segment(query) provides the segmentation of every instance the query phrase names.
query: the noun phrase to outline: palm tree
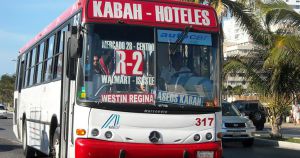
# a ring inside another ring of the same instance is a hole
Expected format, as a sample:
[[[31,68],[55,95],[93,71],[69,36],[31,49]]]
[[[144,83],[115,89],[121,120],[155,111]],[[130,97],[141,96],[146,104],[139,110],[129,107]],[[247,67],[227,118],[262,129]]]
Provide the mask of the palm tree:
[[[244,28],[249,29],[248,32],[255,42],[260,46],[261,50],[259,56],[265,62],[261,65],[256,66],[253,61],[249,61],[236,57],[231,59],[231,61],[226,64],[224,70],[227,72],[238,69],[247,72],[246,75],[249,80],[251,85],[261,94],[263,100],[268,103],[269,108],[269,112],[272,128],[271,135],[276,137],[281,136],[279,127],[281,122],[281,118],[287,106],[292,103],[292,95],[299,92],[300,84],[300,38],[299,33],[300,15],[293,11],[285,2],[277,0],[270,3],[264,3],[259,0],[255,0],[255,7],[248,10],[252,12],[253,28],[251,28],[249,23],[244,23]]]

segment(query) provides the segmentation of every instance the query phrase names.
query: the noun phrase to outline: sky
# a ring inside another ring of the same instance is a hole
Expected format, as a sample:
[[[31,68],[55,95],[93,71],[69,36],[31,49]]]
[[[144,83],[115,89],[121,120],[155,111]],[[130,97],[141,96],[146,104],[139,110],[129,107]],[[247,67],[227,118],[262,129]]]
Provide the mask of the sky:
[[[16,61],[18,54],[19,49],[24,46],[27,42],[40,32],[50,23],[64,11],[77,1],[75,0],[28,0],[24,1],[14,0],[9,1],[2,1],[0,7],[0,77],[4,74],[14,74],[16,69]]]

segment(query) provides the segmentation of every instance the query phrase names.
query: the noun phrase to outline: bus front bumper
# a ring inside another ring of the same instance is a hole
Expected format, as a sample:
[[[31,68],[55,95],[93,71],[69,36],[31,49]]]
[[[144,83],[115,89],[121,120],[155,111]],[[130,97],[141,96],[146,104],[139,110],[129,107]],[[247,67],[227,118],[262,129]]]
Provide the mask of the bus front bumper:
[[[122,158],[120,157],[129,158],[186,158],[185,154],[189,158],[197,158],[197,151],[212,151],[214,155],[214,158],[222,158],[222,149],[220,141],[216,142],[211,142],[195,144],[149,144],[127,143],[113,142],[94,139],[85,139],[81,138],[76,140],[76,144],[75,149],[76,158]]]

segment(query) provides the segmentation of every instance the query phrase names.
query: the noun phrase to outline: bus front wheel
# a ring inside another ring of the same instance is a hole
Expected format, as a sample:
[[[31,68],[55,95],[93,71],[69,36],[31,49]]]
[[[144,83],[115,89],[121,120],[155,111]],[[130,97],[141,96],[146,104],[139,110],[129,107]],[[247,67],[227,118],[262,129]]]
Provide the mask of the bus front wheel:
[[[59,154],[60,142],[60,133],[59,135],[60,129],[57,127],[55,130],[53,137],[52,135],[51,146],[50,150],[51,152],[51,158],[59,158]]]
[[[25,157],[28,158],[34,157],[35,152],[34,151],[30,146],[29,148],[27,141],[28,143],[28,137],[27,133],[28,135],[27,130],[27,124],[25,119],[23,124],[22,139],[22,143],[24,154]]]

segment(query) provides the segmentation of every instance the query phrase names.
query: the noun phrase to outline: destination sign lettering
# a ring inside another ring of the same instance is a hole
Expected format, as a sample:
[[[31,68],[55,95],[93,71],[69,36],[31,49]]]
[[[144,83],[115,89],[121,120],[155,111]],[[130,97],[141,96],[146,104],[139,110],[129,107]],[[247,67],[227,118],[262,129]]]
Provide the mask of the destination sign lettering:
[[[128,1],[118,0],[114,1],[110,0],[92,0],[89,4],[88,18],[96,19],[119,20],[130,23],[138,22],[142,24],[152,23],[156,25],[162,24],[169,25],[179,25],[183,26],[190,25],[201,28],[206,27],[208,28],[217,27],[217,21],[215,13],[213,9],[207,6],[191,5],[186,6],[173,3],[154,2],[144,1]]]
[[[203,101],[201,97],[199,96],[186,94],[182,94],[174,93],[163,91],[158,91],[156,99],[157,99],[157,101],[164,103],[169,103],[183,105],[203,106]]]
[[[131,103],[148,104],[154,104],[154,94],[101,94],[100,99],[101,102],[118,103]]]

